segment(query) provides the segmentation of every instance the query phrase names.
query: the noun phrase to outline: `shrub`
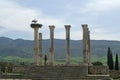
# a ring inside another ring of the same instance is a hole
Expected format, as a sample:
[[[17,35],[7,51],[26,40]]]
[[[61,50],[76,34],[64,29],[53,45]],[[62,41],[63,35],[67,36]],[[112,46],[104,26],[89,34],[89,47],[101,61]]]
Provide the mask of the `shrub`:
[[[91,64],[96,65],[103,65],[103,63],[99,61],[95,61],[97,62],[94,62]]]

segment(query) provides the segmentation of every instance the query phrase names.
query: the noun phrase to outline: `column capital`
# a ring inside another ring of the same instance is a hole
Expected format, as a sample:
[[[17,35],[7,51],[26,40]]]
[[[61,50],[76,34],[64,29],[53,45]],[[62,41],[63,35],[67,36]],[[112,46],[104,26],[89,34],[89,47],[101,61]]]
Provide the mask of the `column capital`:
[[[33,28],[41,28],[42,26],[42,24],[38,23],[38,20],[32,20],[32,23],[29,25]]]
[[[82,24],[82,27],[87,27],[89,25],[85,24]]]
[[[88,30],[88,25],[86,24],[82,24],[82,26],[81,24],[82,28]]]
[[[71,28],[71,25],[64,25],[66,29],[67,30]]]
[[[55,26],[53,25],[49,25],[50,30],[54,30]]]
[[[39,33],[40,36],[42,33]]]

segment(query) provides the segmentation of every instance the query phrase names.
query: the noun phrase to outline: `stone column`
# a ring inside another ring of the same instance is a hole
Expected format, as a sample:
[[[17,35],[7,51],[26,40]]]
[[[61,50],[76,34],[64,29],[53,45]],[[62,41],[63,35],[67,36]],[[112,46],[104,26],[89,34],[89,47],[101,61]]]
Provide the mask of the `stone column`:
[[[70,63],[70,30],[71,26],[69,25],[65,25],[66,33],[66,64],[69,65]]]
[[[39,54],[38,47],[38,29],[42,27],[42,24],[39,24],[37,20],[32,20],[32,24],[30,25],[34,30],[34,64],[37,65],[38,65],[38,52]]]
[[[91,55],[90,42],[90,31],[88,31],[88,65],[91,65]]]
[[[84,63],[88,63],[88,51],[87,48],[88,50],[87,46],[88,47],[87,43],[88,33],[88,27],[87,29],[88,25],[86,24],[82,24],[83,32],[83,61]]]
[[[38,62],[39,60],[39,65],[42,65],[42,33],[39,33],[39,53],[38,57],[39,55]]]
[[[83,30],[83,62],[89,64],[87,65],[91,65],[91,58],[90,45],[90,32],[88,28],[88,25],[87,24],[83,24],[82,26]]]
[[[37,66],[38,64],[38,52],[39,54],[38,47],[38,28],[35,28],[34,31],[34,62]]]
[[[54,30],[55,26],[54,25],[50,25],[49,27],[50,31],[50,65],[53,65],[54,61]]]

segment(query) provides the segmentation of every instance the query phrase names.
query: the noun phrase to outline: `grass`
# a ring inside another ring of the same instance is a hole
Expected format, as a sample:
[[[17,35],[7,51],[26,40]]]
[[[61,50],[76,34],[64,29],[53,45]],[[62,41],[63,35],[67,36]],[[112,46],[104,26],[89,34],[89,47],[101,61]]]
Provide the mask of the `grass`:
[[[3,58],[3,61],[16,63],[22,63],[20,62],[29,63],[33,63],[33,59],[31,58],[23,58],[16,56],[7,56]]]
[[[16,56],[7,56],[3,58],[3,61],[17,63],[22,63],[20,62],[29,63],[33,63],[33,58],[23,58]],[[101,61],[99,62],[103,62],[101,63],[106,64],[107,61],[106,56],[101,57],[93,56],[92,55],[91,62]],[[82,56],[80,57],[71,57],[70,60],[71,64],[78,64],[83,62],[83,57]],[[65,64],[65,60],[55,60],[54,63],[57,64]],[[120,60],[120,55],[119,58]],[[115,61],[115,58],[114,59]]]

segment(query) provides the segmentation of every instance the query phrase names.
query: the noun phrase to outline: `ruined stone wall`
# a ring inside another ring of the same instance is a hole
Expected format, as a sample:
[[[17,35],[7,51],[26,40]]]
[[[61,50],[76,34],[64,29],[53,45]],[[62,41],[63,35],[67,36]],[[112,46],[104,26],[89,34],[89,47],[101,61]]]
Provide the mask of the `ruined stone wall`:
[[[66,65],[57,65],[49,66],[51,65],[41,66],[23,66],[25,65],[19,66],[15,66],[14,71],[12,71],[16,73],[13,74],[12,72],[12,75],[2,75],[2,77],[0,77],[0,78],[13,79],[25,79],[40,80],[96,80],[100,79],[101,80],[105,80],[109,79],[109,74],[108,76],[106,75],[98,76],[100,75],[96,76],[98,75],[93,76],[95,75],[88,75],[88,66],[84,64],[80,65],[68,65],[70,66]]]
[[[16,67],[15,65],[12,72],[15,73],[25,73],[26,69],[27,71],[28,66],[22,65],[17,65]]]
[[[91,74],[101,75],[105,75],[109,74],[109,71],[107,66],[89,66],[88,73]]]
[[[37,78],[38,78],[42,80],[44,78],[51,78],[49,79],[55,78],[57,80],[64,80],[64,78],[72,77],[79,78],[82,76],[86,76],[88,73],[87,69],[88,71],[88,69],[86,65],[76,66],[65,66],[67,65],[60,66],[56,65],[58,66],[32,66],[34,67],[31,66],[28,70],[25,75],[25,77],[30,78],[34,78],[32,79]],[[58,78],[60,79],[57,79]]]
[[[120,80],[120,71],[112,70],[109,71],[110,77],[118,79],[116,78],[119,78]]]

